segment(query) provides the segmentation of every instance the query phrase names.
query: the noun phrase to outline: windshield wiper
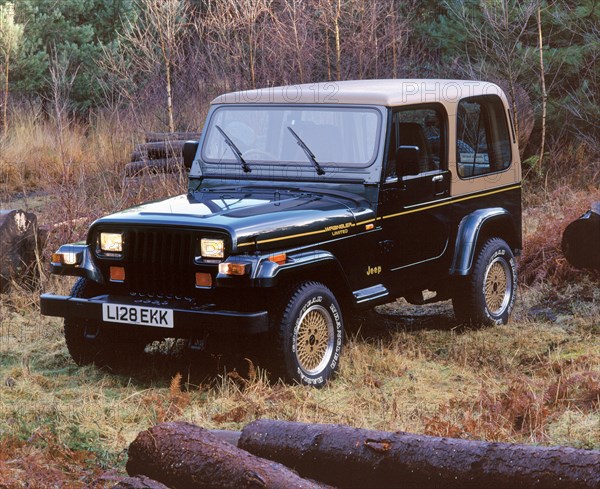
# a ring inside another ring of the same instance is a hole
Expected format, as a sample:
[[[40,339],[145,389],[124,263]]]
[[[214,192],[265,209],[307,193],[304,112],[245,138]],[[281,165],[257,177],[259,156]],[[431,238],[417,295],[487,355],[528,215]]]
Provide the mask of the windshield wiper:
[[[309,148],[295,131],[289,126],[287,126],[288,131],[289,130],[296,140],[298,145],[302,148],[305,153],[309,158],[313,164],[315,168],[318,175],[323,175],[326,173],[317,161],[315,156]]]
[[[238,160],[241,165],[244,172],[247,173],[253,171],[244,159],[240,150],[231,139],[224,131],[220,126],[216,124],[215,127],[220,132],[224,139],[226,143],[230,148]]]

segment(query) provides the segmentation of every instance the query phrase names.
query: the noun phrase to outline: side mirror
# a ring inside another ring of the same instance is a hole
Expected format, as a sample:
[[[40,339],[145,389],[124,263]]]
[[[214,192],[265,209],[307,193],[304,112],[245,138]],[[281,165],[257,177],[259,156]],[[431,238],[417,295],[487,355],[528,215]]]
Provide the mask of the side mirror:
[[[184,167],[189,171],[193,163],[196,153],[198,149],[199,141],[185,141],[183,148],[183,157]]]
[[[418,146],[398,146],[396,153],[396,167],[397,175],[401,176],[412,175],[416,175],[420,173],[420,150]]]

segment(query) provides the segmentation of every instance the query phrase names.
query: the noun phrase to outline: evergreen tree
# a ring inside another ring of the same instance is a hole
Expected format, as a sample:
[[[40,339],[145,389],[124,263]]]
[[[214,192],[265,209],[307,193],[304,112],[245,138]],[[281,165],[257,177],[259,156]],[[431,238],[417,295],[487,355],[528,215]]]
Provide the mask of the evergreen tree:
[[[12,80],[13,90],[27,97],[39,97],[48,98],[51,91],[50,65],[53,59],[61,59],[68,64],[68,74],[74,78],[71,93],[72,108],[77,112],[82,113],[87,109],[100,103],[103,97],[98,81],[101,76],[98,60],[102,54],[102,47],[113,43],[122,18],[132,15],[134,8],[132,0],[62,0],[58,3],[54,0],[20,0],[15,6],[16,21],[24,25],[23,47],[14,65]],[[0,0],[0,5],[7,2]]]

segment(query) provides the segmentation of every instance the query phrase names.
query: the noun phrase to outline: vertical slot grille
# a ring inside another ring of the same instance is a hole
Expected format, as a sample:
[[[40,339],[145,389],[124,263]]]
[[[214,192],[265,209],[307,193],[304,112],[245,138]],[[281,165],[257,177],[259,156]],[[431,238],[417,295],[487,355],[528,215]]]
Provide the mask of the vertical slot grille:
[[[127,246],[129,250],[128,263],[128,274],[131,291],[151,294],[174,295],[189,295],[194,289],[194,274],[192,265],[194,254],[194,237],[191,233],[181,232],[168,232],[149,230],[131,230],[127,236],[129,242]]]

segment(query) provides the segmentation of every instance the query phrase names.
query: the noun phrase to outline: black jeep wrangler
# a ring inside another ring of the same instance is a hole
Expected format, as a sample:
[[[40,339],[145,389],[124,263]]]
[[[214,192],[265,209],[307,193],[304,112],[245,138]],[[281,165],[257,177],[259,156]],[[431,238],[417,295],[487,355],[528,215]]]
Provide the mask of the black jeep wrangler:
[[[188,338],[192,342],[254,334],[269,342],[270,367],[283,379],[321,387],[338,369],[344,334],[344,321],[356,311],[404,297],[412,303],[424,303],[423,290],[437,293],[431,300],[452,299],[457,319],[474,324],[506,324],[514,304],[517,281],[514,255],[521,249],[521,173],[519,155],[506,98],[498,86],[483,82],[447,80],[366,80],[272,88],[225,94],[213,100],[200,141],[187,143],[183,155],[190,174],[187,194],[121,211],[93,222],[85,243],[64,245],[52,257],[52,273],[79,276],[70,296],[41,295],[42,314],[65,317],[64,329],[67,347],[77,364],[100,363],[122,351],[142,350],[148,342],[169,337]]]

